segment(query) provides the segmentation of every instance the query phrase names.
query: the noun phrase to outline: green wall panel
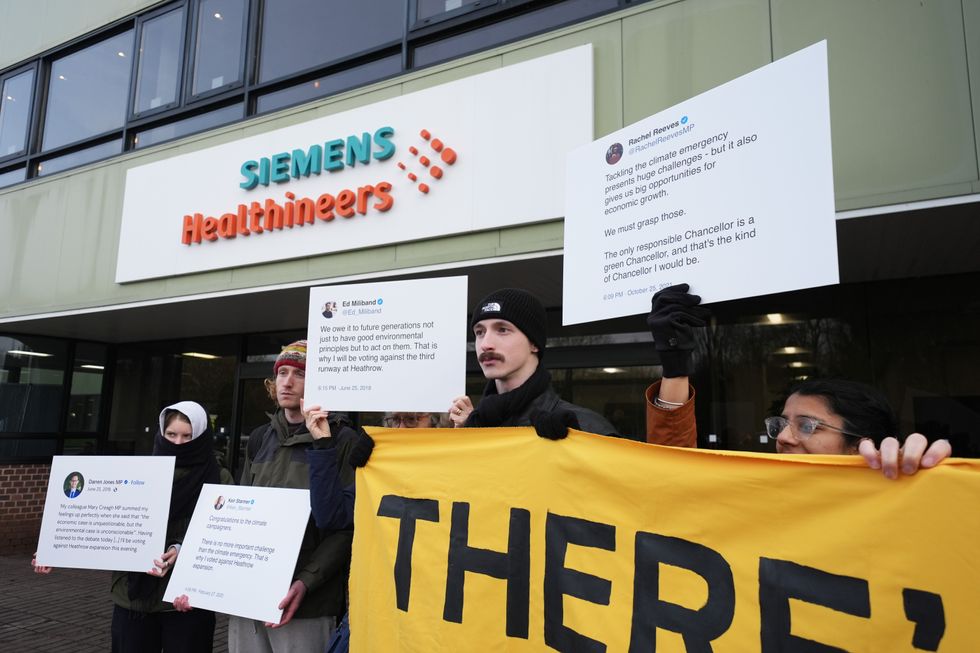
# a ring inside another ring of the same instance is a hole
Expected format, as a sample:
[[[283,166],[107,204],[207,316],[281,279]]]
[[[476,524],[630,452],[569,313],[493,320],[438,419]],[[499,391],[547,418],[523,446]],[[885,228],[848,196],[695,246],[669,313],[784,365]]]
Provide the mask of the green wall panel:
[[[30,58],[38,54],[103,26],[157,4],[160,0],[3,0],[0,5],[0,70]]]
[[[836,194],[839,201],[874,196],[874,202],[839,203],[840,208],[935,197],[932,187],[971,183],[977,180],[977,161],[968,82],[962,8],[959,0],[890,0],[886,3],[876,0],[772,0],[773,50],[777,59],[822,39],[828,39],[831,105]]]
[[[630,124],[766,64],[770,62],[769,13],[767,0],[687,0],[672,3],[628,17],[622,21],[624,122]]]

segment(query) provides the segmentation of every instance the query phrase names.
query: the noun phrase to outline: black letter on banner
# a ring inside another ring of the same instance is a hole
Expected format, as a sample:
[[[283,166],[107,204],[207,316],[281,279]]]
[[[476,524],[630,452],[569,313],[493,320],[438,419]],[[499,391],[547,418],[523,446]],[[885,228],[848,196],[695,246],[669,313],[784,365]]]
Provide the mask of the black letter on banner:
[[[438,523],[439,519],[438,501],[430,499],[414,499],[391,495],[385,495],[381,500],[378,511],[378,516],[395,518],[400,520],[394,572],[397,609],[408,611],[412,569],[412,553],[417,518]]]
[[[646,653],[656,650],[656,632],[658,628],[681,634],[687,651],[693,653],[709,653],[713,650],[710,642],[726,632],[733,619],[735,607],[735,592],[732,572],[729,564],[719,553],[705,546],[682,539],[640,531],[636,533],[635,556],[634,600],[631,638],[629,652],[634,653]],[[704,606],[696,611],[660,600],[660,563],[690,570],[703,578],[708,586],[708,597]]]
[[[615,527],[607,524],[549,513],[546,520],[544,593],[544,627],[545,643],[556,650],[580,653],[600,653],[606,651],[606,645],[583,635],[563,625],[563,596],[567,595],[601,605],[609,605],[612,581],[564,567],[568,544],[573,544],[615,551]]]
[[[905,588],[903,592],[904,609],[907,619],[915,623],[912,644],[916,649],[931,651],[937,651],[945,630],[944,608],[941,596],[930,592]]]
[[[842,649],[792,635],[791,613],[789,599],[795,599],[830,608],[837,611],[864,618],[870,618],[871,612],[868,583],[863,579],[829,573],[818,569],[780,560],[761,558],[759,572],[759,598],[761,617],[761,653],[775,653],[785,651],[799,651],[805,653],[847,653]]]
[[[448,622],[462,623],[465,572],[479,573],[507,581],[506,616],[506,636],[528,639],[530,561],[530,512],[523,509],[511,508],[507,554],[468,546],[469,502],[454,502],[452,512],[444,618]]]

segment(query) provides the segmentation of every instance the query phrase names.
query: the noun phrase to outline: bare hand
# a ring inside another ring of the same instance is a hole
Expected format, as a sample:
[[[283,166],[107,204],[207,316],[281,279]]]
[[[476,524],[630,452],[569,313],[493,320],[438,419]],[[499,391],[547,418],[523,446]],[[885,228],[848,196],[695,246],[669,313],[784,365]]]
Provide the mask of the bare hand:
[[[175,562],[178,554],[176,547],[170,547],[160,558],[154,560],[154,567],[147,572],[150,575],[158,577],[162,577],[166,575]]]
[[[188,612],[192,610],[192,606],[190,605],[189,598],[186,594],[182,594],[174,599],[172,603],[175,609],[179,612]]]
[[[36,560],[37,552],[35,552],[32,558],[31,564],[33,568],[34,573],[47,575],[53,571],[53,567],[38,565]]]
[[[278,606],[283,612],[280,622],[276,624],[269,622],[264,623],[268,627],[275,628],[283,626],[289,623],[304,599],[307,589],[304,583],[299,580],[295,580],[291,585],[285,597]]]
[[[448,412],[449,416],[455,427],[462,427],[474,409],[472,402],[469,397],[465,396],[456,397],[452,402]]]
[[[300,407],[304,417],[307,429],[314,439],[330,438],[332,436],[327,418],[330,412],[322,410],[319,405],[315,405],[308,408],[304,408],[304,401],[301,397],[300,402]]]
[[[859,452],[871,469],[882,469],[885,478],[897,479],[899,474],[910,475],[914,474],[921,468],[925,469],[932,468],[951,455],[951,447],[948,441],[943,439],[938,440],[929,445],[926,437],[918,433],[913,433],[906,438],[904,445],[900,447],[897,439],[893,437],[884,438],[879,451],[871,440],[862,440],[859,445]]]

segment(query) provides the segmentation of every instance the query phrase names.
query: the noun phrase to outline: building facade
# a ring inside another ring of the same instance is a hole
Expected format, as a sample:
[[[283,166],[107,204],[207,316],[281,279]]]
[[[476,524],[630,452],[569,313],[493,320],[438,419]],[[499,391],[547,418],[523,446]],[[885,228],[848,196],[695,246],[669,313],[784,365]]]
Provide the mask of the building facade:
[[[0,7],[0,359],[0,545],[27,551],[36,542],[46,465],[57,454],[147,454],[159,408],[178,399],[197,399],[210,411],[229,468],[239,467],[246,434],[272,406],[262,386],[280,346],[305,334],[308,288],[324,284],[466,274],[471,301],[505,284],[529,289],[545,300],[551,322],[547,364],[562,395],[608,416],[623,433],[643,436],[642,389],[660,373],[642,316],[562,328],[562,215],[524,215],[501,202],[501,225],[454,224],[451,212],[426,216],[450,228],[366,245],[335,243],[321,253],[289,255],[289,244],[305,237],[298,229],[269,239],[269,256],[202,270],[119,280],[117,262],[159,257],[153,247],[135,249],[123,235],[128,172],[319,120],[367,114],[388,102],[581,47],[591,46],[591,133],[601,136],[821,40],[828,42],[840,285],[718,304],[697,354],[699,442],[703,446],[771,451],[762,426],[795,378],[818,375],[845,376],[882,388],[900,415],[902,431],[951,438],[956,455],[975,455],[980,425],[980,233],[976,215],[980,194],[980,0],[810,2],[806,0],[479,0],[203,0],[22,3],[6,0]],[[495,156],[546,161],[540,142],[499,140]],[[484,103],[484,110],[540,107],[547,93],[545,88]],[[138,199],[147,204],[181,196],[182,188],[165,179]],[[468,392],[478,396],[483,382],[470,356]],[[797,242],[798,261],[807,265],[807,242]],[[540,193],[561,195],[562,188],[542,182]]]

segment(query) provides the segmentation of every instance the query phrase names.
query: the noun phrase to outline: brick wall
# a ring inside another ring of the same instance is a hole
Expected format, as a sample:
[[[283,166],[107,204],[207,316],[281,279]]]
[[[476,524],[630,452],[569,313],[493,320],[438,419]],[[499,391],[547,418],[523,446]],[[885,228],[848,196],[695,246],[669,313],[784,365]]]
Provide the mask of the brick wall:
[[[0,556],[21,553],[30,553],[35,550],[39,533],[44,501],[50,470],[50,464],[10,464],[0,466]]]

